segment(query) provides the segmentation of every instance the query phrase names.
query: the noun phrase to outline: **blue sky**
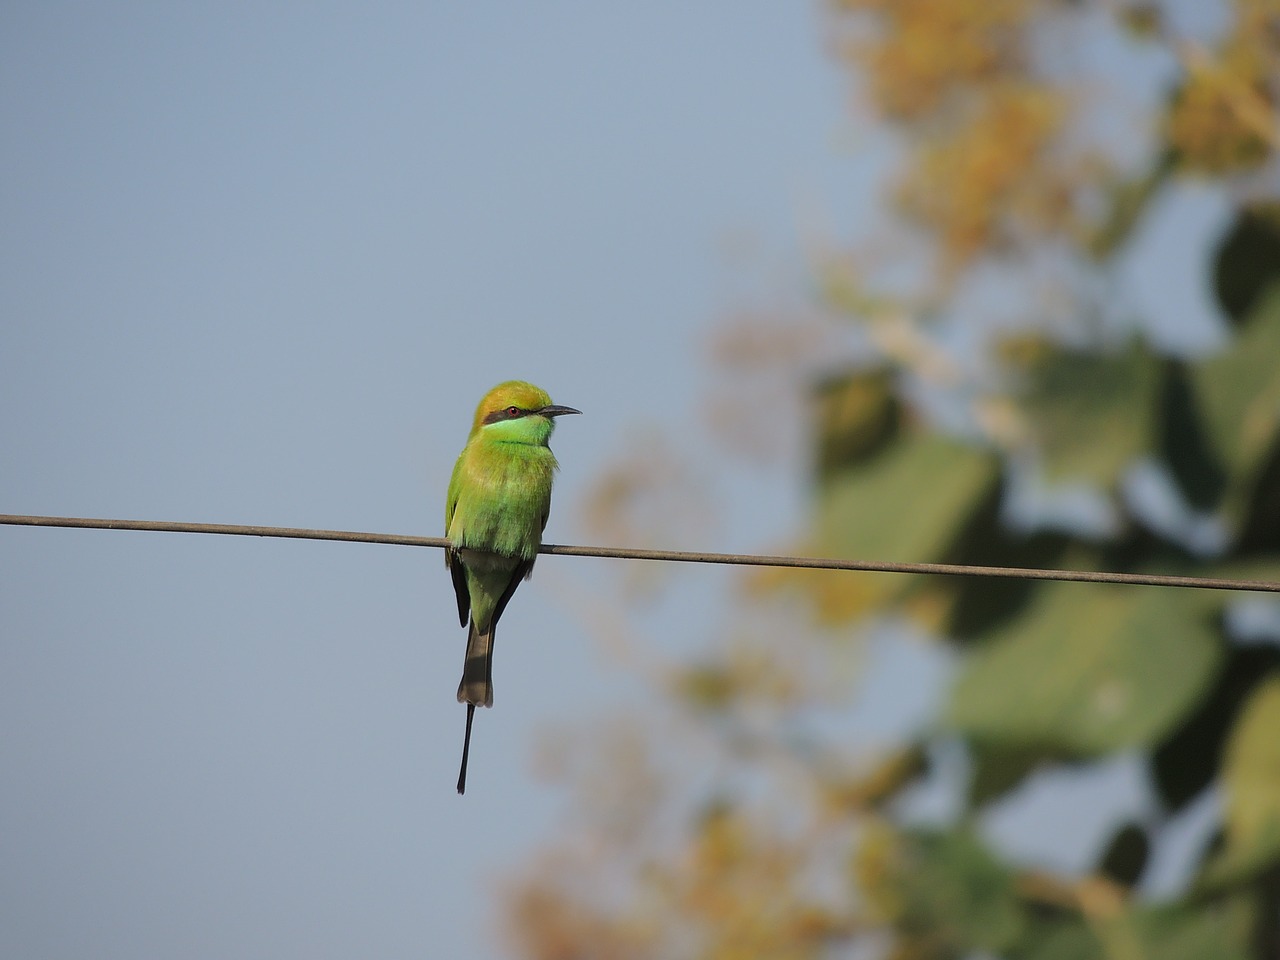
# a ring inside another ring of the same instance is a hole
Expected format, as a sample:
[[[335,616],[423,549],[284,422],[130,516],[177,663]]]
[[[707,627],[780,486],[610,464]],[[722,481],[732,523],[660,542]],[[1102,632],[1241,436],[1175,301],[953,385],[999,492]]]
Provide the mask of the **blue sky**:
[[[563,467],[548,539],[573,541],[570,504],[635,423],[663,423],[687,442],[696,435],[706,328],[748,288],[786,296],[805,274],[796,223],[806,202],[854,209],[849,158],[832,149],[844,122],[845,79],[825,58],[817,9],[801,3],[503,4],[8,3],[0,17],[0,511],[294,525],[440,534],[446,480],[479,396],[498,379],[528,377],[587,414],[562,424],[554,443]],[[453,794],[464,713],[454,700],[464,640],[439,554],[428,550],[169,535],[0,529],[0,952],[12,956],[500,956],[493,894],[560,814],[557,797],[529,773],[539,725],[580,715],[627,686],[568,608],[536,578],[513,603],[498,650],[496,708],[478,716],[468,796]],[[739,543],[760,542],[793,519],[797,493],[773,485],[752,506],[765,520],[734,529]],[[758,237],[767,279],[744,276],[725,244]],[[565,576],[593,576],[585,561],[563,561]]]

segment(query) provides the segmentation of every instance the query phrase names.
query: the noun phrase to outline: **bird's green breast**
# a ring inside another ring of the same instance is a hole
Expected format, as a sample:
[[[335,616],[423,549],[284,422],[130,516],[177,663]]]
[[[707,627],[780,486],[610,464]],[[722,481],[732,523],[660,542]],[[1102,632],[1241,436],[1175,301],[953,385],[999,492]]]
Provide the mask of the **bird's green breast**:
[[[450,489],[453,511],[446,535],[456,546],[528,559],[534,558],[541,543],[542,528],[549,509],[552,481],[557,462],[549,448],[539,445],[487,441],[477,438],[468,444],[458,459]]]

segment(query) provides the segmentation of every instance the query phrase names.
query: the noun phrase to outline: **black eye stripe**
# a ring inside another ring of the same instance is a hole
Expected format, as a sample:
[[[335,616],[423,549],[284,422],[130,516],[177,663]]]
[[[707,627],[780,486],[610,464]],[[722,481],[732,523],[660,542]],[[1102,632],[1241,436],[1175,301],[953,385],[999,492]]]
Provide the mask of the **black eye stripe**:
[[[528,415],[532,411],[513,406],[509,406],[492,411],[485,416],[483,423],[488,424],[499,422],[505,420],[517,419]]]

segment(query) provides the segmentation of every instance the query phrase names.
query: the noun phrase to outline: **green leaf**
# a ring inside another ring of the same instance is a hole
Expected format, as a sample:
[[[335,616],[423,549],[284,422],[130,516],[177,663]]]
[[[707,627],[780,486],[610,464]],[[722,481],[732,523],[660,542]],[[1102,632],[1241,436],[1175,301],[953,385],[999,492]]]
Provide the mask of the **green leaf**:
[[[1250,696],[1229,743],[1224,771],[1226,844],[1221,853],[1207,868],[1201,885],[1211,887],[1245,878],[1280,861],[1280,675],[1273,675]]]
[[[999,463],[991,453],[941,436],[914,433],[887,448],[873,460],[833,476],[818,493],[816,541],[820,549],[839,556],[864,556],[906,561],[936,557],[964,523],[974,503],[998,475]]]
[[[898,434],[902,417],[901,405],[895,393],[891,370],[877,369],[847,373],[821,381],[814,390],[817,460],[816,467],[820,484],[839,471],[871,458]]]
[[[970,657],[954,689],[945,722],[974,741],[1061,751],[1067,755],[1086,757],[1150,743],[1162,737],[1196,705],[1215,676],[1223,652],[1210,616],[1221,601],[1208,592],[1089,584],[1054,583],[1043,588],[1025,616],[1007,625]]]
[[[966,830],[944,832],[914,832],[903,835],[889,880],[896,889],[900,912],[895,925],[904,933],[948,945],[957,950],[974,948],[1000,952],[1014,945],[1024,933],[1025,915],[1016,897],[1014,879],[1009,870],[993,858],[981,842]]]
[[[1151,775],[1165,809],[1171,812],[1179,811],[1218,776],[1228,736],[1249,694],[1270,671],[1280,666],[1280,651],[1271,646],[1232,646],[1207,695],[1203,697],[1193,712],[1152,752]],[[1274,568],[1269,576],[1278,575]]]
[[[1133,909],[1117,917],[1097,923],[1094,928],[1103,942],[1108,958],[1179,960],[1250,960],[1249,941],[1254,919],[1254,909],[1249,899],[1241,897],[1219,903],[1201,903],[1193,907],[1183,905]]]
[[[1280,286],[1273,286],[1266,296],[1261,297],[1247,325],[1226,350],[1197,365],[1192,372],[1193,389],[1211,442],[1228,473],[1228,485],[1224,511],[1228,521],[1238,532],[1246,517],[1248,505],[1269,457],[1280,443]]]
[[[1029,775],[1044,764],[1062,759],[1037,748],[1008,748],[988,742],[970,744],[971,772],[968,793],[968,804],[970,809],[975,809],[991,801],[996,800],[1015,788]]]
[[[1031,600],[1039,586],[1035,581],[1010,578],[935,576],[913,581],[908,601],[909,608],[934,629],[957,641],[966,642],[985,635],[1022,611]],[[971,565],[1045,568],[1061,566],[1069,540],[1067,535],[1049,530],[1027,533],[1011,530],[1001,521],[1001,509],[1006,491],[1004,482],[994,482],[978,501],[955,538],[938,559],[942,562]]]
[[[1074,919],[1056,919],[1048,921],[1038,921],[1027,937],[1025,947],[1014,955],[1024,960],[1098,960],[1102,955],[1102,946],[1097,937],[1082,921]]]
[[[859,557],[902,562],[935,560],[955,535],[977,502],[999,475],[999,460],[989,452],[940,436],[910,433],[888,446],[872,459],[834,474],[818,491],[814,533],[808,547],[823,556]],[[786,578],[811,593],[817,602],[820,619],[833,623],[844,622],[901,593],[910,583],[895,575],[805,571],[803,577]]]
[[[1023,399],[1023,407],[1032,426],[1048,477],[1087,481],[1111,489],[1124,468],[1152,445],[1160,367],[1159,359],[1136,340],[1121,351],[1109,354],[1090,351],[1056,350],[1045,354],[1028,372],[1032,386]]]

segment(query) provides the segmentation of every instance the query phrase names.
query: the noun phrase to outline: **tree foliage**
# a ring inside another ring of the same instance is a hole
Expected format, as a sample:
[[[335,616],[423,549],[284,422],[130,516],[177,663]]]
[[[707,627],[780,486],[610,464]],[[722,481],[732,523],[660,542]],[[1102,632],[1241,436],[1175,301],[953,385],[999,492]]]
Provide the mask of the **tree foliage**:
[[[574,830],[517,884],[510,916],[519,950],[533,958],[662,956],[811,958],[858,943],[900,960],[941,960],[978,955],[1034,959],[1271,957],[1280,954],[1280,636],[1273,619],[1246,641],[1234,629],[1237,598],[1209,591],[789,571],[745,575],[739,617],[695,660],[658,665],[650,674],[672,711],[629,730],[624,751],[605,729],[564,747],[595,759],[569,764],[581,788]],[[817,264],[816,300],[838,338],[846,330],[863,346],[843,362],[831,348],[764,352],[809,390],[803,413],[813,480],[808,526],[791,545],[808,553],[881,559],[1192,573],[1280,580],[1280,129],[1280,2],[1224,0],[1211,33],[1185,33],[1175,3],[1086,0],[837,0],[829,10],[834,51],[899,147],[890,226]],[[980,814],[1013,796],[1035,770],[1087,767],[1126,753],[1144,758],[1159,811],[1118,827],[1084,875],[1062,877],[1009,861],[989,842]],[[1193,178],[1213,184],[1233,207],[1232,220],[1204,265],[1223,323],[1213,350],[1172,350],[1159,335],[1181,318],[1127,316],[1112,308],[1118,271],[1154,207]],[[886,618],[906,618],[955,651],[957,669],[930,726],[873,762],[816,727],[814,707],[842,710],[858,662],[857,639]],[[1211,789],[1222,793],[1221,824],[1175,897],[1154,903],[1139,890],[1171,818]],[[968,775],[955,812],[926,824],[906,813],[946,747],[962,752]],[[1065,516],[1013,510],[1018,494],[1069,485],[1090,509]],[[1154,59],[1165,65],[1158,96],[1127,101],[1126,72]],[[770,362],[742,349],[727,351],[738,397]],[[1118,70],[1100,81],[1089,54],[1106,45]],[[823,340],[780,319],[778,328],[811,345]],[[893,250],[897,269],[880,275],[885,250]],[[632,783],[624,799],[601,783]],[[1170,495],[1153,507],[1151,482]],[[981,293],[994,277],[1003,299]]]

